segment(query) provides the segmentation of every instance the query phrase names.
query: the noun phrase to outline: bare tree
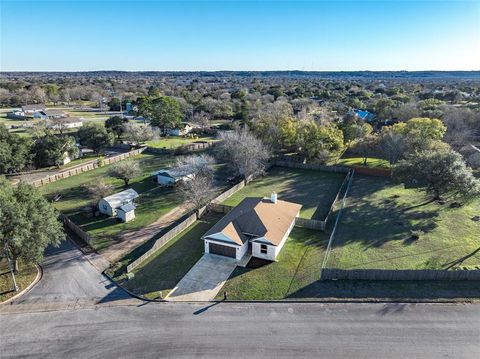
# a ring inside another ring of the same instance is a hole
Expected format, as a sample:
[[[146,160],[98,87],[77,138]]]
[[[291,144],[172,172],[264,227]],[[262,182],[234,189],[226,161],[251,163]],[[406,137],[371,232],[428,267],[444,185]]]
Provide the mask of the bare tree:
[[[392,131],[383,131],[379,143],[381,151],[386,159],[393,165],[403,158],[408,148],[408,144],[404,136],[400,134],[396,133]]]
[[[88,186],[86,188],[92,199],[92,211],[95,212],[96,207],[101,199],[107,196],[112,192],[113,188],[114,187],[110,185],[101,180],[94,182]]]
[[[214,189],[213,182],[214,172],[213,165],[215,161],[211,156],[203,154],[198,156],[186,156],[177,160],[177,166],[184,169],[186,174],[187,173],[192,176],[187,180],[182,182],[178,189],[185,201],[193,204],[195,209],[198,209],[207,204],[212,197]]]
[[[142,173],[140,166],[138,162],[132,159],[128,159],[115,163],[111,168],[109,172],[110,176],[123,180],[126,188],[128,185],[130,180],[141,175]]]
[[[128,141],[135,144],[139,145],[147,141],[155,139],[159,137],[159,130],[150,126],[146,125],[141,125],[133,123],[126,123],[123,127],[123,138]]]
[[[219,157],[225,160],[239,175],[244,177],[248,181],[264,173],[266,168],[267,163],[270,156],[270,149],[259,139],[254,136],[247,128],[231,132],[224,132],[220,133],[220,143],[218,147],[218,152]]]

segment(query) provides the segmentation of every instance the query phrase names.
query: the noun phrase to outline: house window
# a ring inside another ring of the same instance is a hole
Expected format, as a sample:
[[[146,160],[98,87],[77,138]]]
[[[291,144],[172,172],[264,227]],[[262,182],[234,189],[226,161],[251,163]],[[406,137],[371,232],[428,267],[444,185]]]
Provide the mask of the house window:
[[[268,250],[267,245],[265,244],[261,244],[260,248],[260,252],[263,254],[267,254]]]

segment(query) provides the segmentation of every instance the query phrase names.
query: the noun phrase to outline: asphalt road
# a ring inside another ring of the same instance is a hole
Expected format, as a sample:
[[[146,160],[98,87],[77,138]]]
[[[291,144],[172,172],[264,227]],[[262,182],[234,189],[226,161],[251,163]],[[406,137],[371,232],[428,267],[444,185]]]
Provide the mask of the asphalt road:
[[[50,303],[73,302],[79,301],[86,302],[94,302],[127,298],[128,295],[113,285],[110,281],[91,265],[81,251],[72,243],[67,239],[57,248],[52,247],[48,248],[45,255],[45,259],[42,263],[43,272],[43,276],[39,283],[23,296],[13,302],[16,304],[27,304]]]
[[[0,314],[0,357],[71,358],[156,358],[160,357],[281,358],[305,357],[328,358],[480,358],[480,305],[412,304],[246,304],[224,303],[209,306],[180,303],[150,303],[131,306],[21,314]]]

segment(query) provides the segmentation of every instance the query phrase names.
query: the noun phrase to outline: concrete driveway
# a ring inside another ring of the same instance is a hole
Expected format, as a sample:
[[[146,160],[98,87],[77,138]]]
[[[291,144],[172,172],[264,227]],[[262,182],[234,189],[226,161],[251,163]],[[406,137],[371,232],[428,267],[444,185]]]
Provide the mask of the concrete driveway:
[[[204,254],[202,258],[197,262],[170,293],[165,299],[175,301],[208,301],[214,299],[215,297],[238,264],[237,259],[211,254]]]

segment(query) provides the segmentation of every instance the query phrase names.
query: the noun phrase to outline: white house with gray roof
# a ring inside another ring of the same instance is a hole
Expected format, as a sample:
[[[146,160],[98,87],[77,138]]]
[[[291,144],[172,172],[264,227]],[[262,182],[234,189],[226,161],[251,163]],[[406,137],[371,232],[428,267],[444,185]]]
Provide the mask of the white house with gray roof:
[[[117,216],[119,209],[123,206],[128,204],[133,205],[135,199],[139,196],[137,192],[133,189],[127,189],[127,190],[108,196],[100,200],[98,204],[99,211],[102,213],[112,217]],[[128,207],[128,212],[132,210],[131,207]],[[123,211],[125,212],[125,208]]]

